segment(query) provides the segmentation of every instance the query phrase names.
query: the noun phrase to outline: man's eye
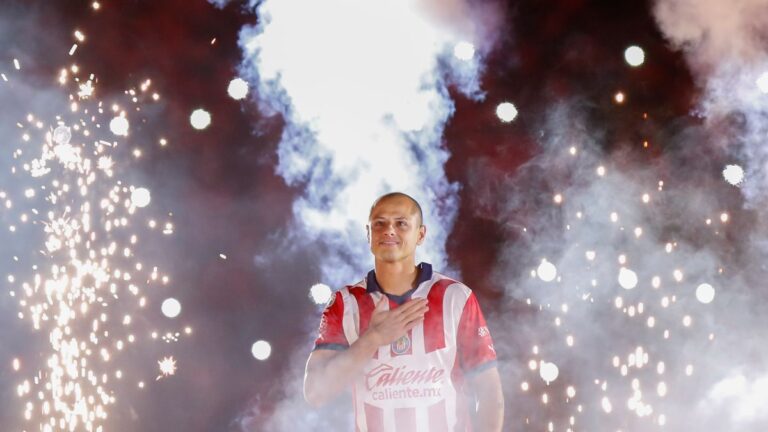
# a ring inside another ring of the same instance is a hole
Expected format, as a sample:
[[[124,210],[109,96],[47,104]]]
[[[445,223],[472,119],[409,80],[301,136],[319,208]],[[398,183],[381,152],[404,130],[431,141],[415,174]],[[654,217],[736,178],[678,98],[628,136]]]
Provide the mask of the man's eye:
[[[408,225],[407,222],[403,221],[399,221],[398,224],[398,226],[406,226]]]

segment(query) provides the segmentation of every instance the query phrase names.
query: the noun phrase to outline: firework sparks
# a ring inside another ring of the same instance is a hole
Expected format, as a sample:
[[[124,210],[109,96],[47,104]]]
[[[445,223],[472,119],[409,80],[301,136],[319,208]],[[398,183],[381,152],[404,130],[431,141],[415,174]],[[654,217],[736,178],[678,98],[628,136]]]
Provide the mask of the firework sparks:
[[[166,357],[159,361],[158,360],[158,365],[161,375],[157,376],[156,380],[159,380],[164,377],[174,375],[177,369],[176,361],[171,355],[170,357]]]
[[[94,76],[81,80],[79,67],[74,65],[59,72],[59,83],[72,86],[69,109],[49,121],[31,114],[17,124],[21,137],[20,144],[12,153],[11,175],[20,187],[0,192],[6,213],[17,213],[8,219],[20,222],[7,226],[11,234],[39,240],[40,247],[29,248],[29,254],[13,257],[18,270],[6,278],[11,287],[10,295],[18,301],[20,319],[27,320],[32,328],[47,335],[49,350],[42,366],[14,357],[11,367],[16,372],[30,371],[35,377],[21,380],[16,392],[23,402],[23,419],[39,424],[40,430],[51,430],[51,425],[57,425],[64,430],[100,431],[106,424],[109,407],[117,402],[112,383],[127,376],[119,366],[120,353],[128,346],[140,342],[133,328],[132,312],[141,313],[148,300],[140,292],[145,285],[169,283],[168,275],[159,274],[157,266],[146,266],[137,254],[139,234],[131,222],[138,210],[147,207],[151,202],[149,189],[131,185],[122,178],[127,168],[116,163],[142,151],[136,147],[126,148],[130,113],[141,113],[141,106],[151,98],[141,96],[149,86],[148,80],[142,84],[140,93],[132,89],[125,92],[127,100],[108,106],[95,97]],[[177,370],[172,357],[160,364],[163,375],[171,375]],[[177,341],[182,332],[168,332],[172,337],[165,342]],[[173,233],[173,224],[168,220],[163,233]],[[82,42],[85,36],[77,30],[74,37]],[[185,335],[192,334],[188,326]]]

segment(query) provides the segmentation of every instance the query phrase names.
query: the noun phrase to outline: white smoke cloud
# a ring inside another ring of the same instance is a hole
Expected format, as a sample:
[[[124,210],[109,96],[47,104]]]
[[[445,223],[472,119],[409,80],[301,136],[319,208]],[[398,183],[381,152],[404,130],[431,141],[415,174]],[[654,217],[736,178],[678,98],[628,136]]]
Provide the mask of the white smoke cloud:
[[[764,262],[768,247],[768,235],[766,231],[768,194],[768,148],[765,144],[768,136],[768,95],[761,91],[758,79],[768,71],[768,8],[763,0],[738,0],[734,2],[673,0],[658,0],[654,9],[655,16],[663,33],[673,45],[683,51],[696,81],[702,90],[698,113],[705,118],[705,128],[736,161],[745,165],[745,182],[740,185],[746,207],[753,211],[756,218],[755,230],[749,236],[748,253],[752,262],[741,271],[751,278],[765,270]],[[766,399],[766,380],[748,372],[756,367],[762,369],[761,363],[768,354],[762,349],[750,347],[751,330],[756,324],[751,313],[742,313],[763,304],[751,294],[728,307],[734,323],[728,333],[732,338],[727,355],[717,356],[720,381],[709,383],[705,399],[699,404],[698,415],[709,430],[763,430],[768,420],[762,410],[754,408]]]
[[[750,395],[759,395],[762,387],[747,385],[751,390],[730,398],[713,398],[714,388],[737,370],[756,371],[768,355],[754,332],[767,311],[765,302],[757,298],[753,280],[759,280],[765,255],[734,252],[722,237],[752,226],[730,226],[719,218],[729,194],[739,193],[708,168],[715,161],[690,149],[703,143],[689,139],[697,135],[689,131],[668,139],[677,143],[658,160],[646,159],[633,151],[606,153],[601,150],[602,132],[583,115],[582,105],[572,103],[552,107],[542,128],[539,154],[512,175],[485,174],[502,181],[500,196],[487,196],[480,205],[493,208],[501,225],[513,231],[519,240],[504,249],[495,272],[510,301],[503,313],[488,317],[492,327],[515,330],[494,335],[498,351],[503,353],[504,386],[513,401],[508,419],[524,418],[530,427],[544,429],[551,422],[556,431],[574,427],[587,430],[655,430],[663,424],[663,430],[753,430],[766,420],[759,414],[732,417],[733,408]],[[557,365],[560,375],[548,385],[541,379],[539,370],[526,368],[530,361],[538,369],[543,361]],[[704,282],[712,285],[717,294],[708,305],[697,300],[696,288]],[[557,269],[555,279],[542,278],[539,269],[544,259]],[[554,413],[541,403],[543,393],[558,410]],[[622,279],[622,268],[632,271],[631,284]]]
[[[268,112],[282,114],[286,123],[279,149],[279,172],[290,185],[305,189],[294,205],[295,226],[309,245],[317,240],[328,246],[329,252],[322,265],[324,282],[336,286],[357,280],[372,262],[365,241],[364,227],[371,203],[378,195],[395,190],[409,193],[422,203],[429,232],[419,258],[433,263],[436,267],[450,272],[443,245],[456,215],[458,185],[447,180],[443,166],[449,155],[441,142],[444,125],[455,109],[446,89],[450,81],[474,97],[481,97],[477,81],[481,56],[463,62],[451,56],[453,45],[479,35],[464,2],[452,1],[444,16],[427,13],[440,9],[431,4],[409,1],[379,2],[283,0],[261,2],[257,7],[260,24],[242,30],[241,41],[245,58],[241,73],[255,83],[261,107]]]
[[[696,80],[702,90],[700,112],[706,119],[710,131],[720,137],[724,147],[728,147],[733,156],[746,164],[746,180],[743,190],[749,206],[756,207],[765,202],[768,193],[768,171],[764,169],[768,163],[768,149],[765,145],[765,138],[768,133],[768,95],[762,92],[758,84],[759,77],[768,71],[768,8],[763,0],[739,0],[728,2],[713,0],[700,1],[688,0],[658,0],[655,5],[654,14],[664,35],[674,46],[684,52]]]

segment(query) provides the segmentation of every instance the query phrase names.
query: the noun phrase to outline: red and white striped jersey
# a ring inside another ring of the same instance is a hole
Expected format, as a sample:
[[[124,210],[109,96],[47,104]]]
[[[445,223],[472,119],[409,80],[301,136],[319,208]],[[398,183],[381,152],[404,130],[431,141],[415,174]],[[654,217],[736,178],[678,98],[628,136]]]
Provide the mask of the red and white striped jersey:
[[[410,298],[427,298],[429,308],[422,323],[391,344],[381,346],[364,367],[363,372],[355,381],[353,387],[356,432],[422,432],[471,431],[468,406],[463,390],[466,376],[495,365],[496,356],[492,340],[476,298],[468,287],[432,270],[430,264],[421,263],[418,284],[414,289],[402,296],[389,296],[388,308],[396,308]],[[345,349],[355,342],[367,329],[376,304],[383,294],[372,270],[364,280],[336,292],[323,313],[315,349]]]

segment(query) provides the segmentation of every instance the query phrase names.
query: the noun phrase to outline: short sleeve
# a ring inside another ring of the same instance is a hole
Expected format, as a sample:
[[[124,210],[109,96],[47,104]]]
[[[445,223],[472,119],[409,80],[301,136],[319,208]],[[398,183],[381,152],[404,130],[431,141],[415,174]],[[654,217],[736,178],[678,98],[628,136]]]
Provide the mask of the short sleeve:
[[[349,345],[343,330],[342,319],[343,319],[344,307],[340,291],[334,293],[324,311],[319,325],[318,336],[315,342],[313,350],[323,349],[340,350],[346,349]]]
[[[477,300],[473,292],[470,295],[464,307],[460,320],[458,332],[458,351],[457,353],[461,370],[465,373],[475,371],[483,367],[495,365],[496,353],[493,345],[493,341]]]

